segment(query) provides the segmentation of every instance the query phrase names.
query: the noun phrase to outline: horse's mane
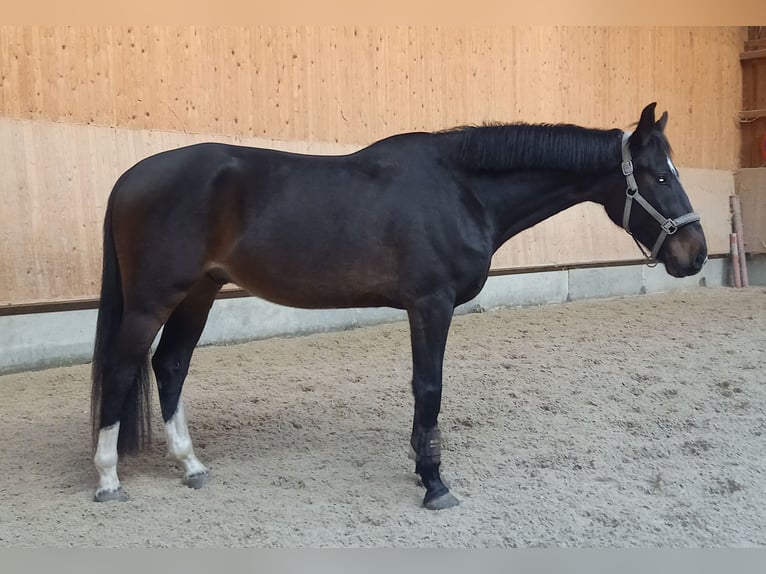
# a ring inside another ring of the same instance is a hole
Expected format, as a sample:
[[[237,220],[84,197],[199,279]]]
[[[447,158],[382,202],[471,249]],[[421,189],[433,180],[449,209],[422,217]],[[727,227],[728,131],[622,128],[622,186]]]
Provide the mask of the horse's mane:
[[[605,130],[591,129],[569,124],[534,124],[517,123],[513,124],[490,124],[479,126],[464,126],[441,132],[459,138],[458,162],[470,169],[480,171],[495,171],[519,169],[540,169],[585,172],[597,172],[615,168],[620,162],[621,130],[615,129]]]

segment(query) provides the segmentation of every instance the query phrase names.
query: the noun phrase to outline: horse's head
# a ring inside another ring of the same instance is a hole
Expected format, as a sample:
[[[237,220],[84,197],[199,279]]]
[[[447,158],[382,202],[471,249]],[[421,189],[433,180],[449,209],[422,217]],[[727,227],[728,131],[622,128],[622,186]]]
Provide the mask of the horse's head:
[[[693,211],[670,156],[670,146],[663,132],[669,116],[665,113],[655,122],[655,102],[643,109],[640,120],[634,132],[623,136],[622,188],[619,193],[610,193],[605,207],[611,219],[632,234],[635,239],[651,251],[651,257],[663,263],[671,276],[680,277],[697,274],[707,259],[706,240],[698,217]]]

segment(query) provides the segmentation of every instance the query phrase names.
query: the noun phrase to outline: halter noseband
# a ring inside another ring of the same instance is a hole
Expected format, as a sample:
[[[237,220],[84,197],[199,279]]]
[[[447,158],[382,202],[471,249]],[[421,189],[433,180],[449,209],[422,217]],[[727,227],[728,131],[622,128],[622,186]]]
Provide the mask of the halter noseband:
[[[638,191],[638,187],[633,172],[633,165],[628,143],[632,132],[624,132],[622,136],[622,172],[627,181],[626,198],[623,215],[623,227],[633,238],[637,245],[648,261],[654,260],[653,266],[657,264],[656,257],[667,236],[672,235],[682,226],[700,220],[700,216],[694,211],[673,219],[665,217],[652,206]],[[640,206],[660,224],[661,229],[652,249],[651,254],[647,254],[629,228],[629,221],[634,199]]]

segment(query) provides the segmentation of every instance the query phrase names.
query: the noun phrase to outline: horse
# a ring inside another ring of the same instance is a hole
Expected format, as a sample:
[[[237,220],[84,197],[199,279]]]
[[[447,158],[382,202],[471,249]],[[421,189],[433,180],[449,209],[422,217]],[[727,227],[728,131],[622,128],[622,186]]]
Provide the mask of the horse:
[[[117,474],[118,457],[137,452],[150,441],[150,364],[156,380],[169,455],[183,467],[185,485],[202,488],[212,475],[195,455],[180,397],[191,359],[217,294],[224,284],[234,283],[253,295],[281,305],[304,308],[390,307],[406,311],[410,335],[414,410],[409,450],[425,493],[422,506],[437,511],[460,503],[440,477],[441,437],[438,422],[441,407],[443,358],[454,308],[476,297],[486,282],[493,253],[510,237],[581,201],[602,204],[609,219],[631,235],[650,263],[662,263],[671,277],[696,275],[708,259],[705,234],[680,181],[665,133],[667,111],[656,121],[654,102],[644,108],[634,130],[594,129],[572,124],[489,123],[436,131],[395,134],[348,155],[312,155],[208,142],[166,151],[142,159],[118,178],[108,198],[104,219],[102,279],[92,366],[91,417],[98,484],[95,501],[127,500]],[[152,343],[162,327],[162,334],[153,355]]]

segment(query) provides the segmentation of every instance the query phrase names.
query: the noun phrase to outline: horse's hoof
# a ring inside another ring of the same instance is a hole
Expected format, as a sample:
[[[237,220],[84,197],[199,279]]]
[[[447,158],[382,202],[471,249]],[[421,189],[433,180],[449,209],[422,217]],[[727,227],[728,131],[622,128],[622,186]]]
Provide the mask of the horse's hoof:
[[[210,481],[212,477],[210,473],[206,471],[207,472],[202,472],[192,475],[188,476],[184,479],[183,483],[190,488],[195,489],[200,489],[207,485]]]
[[[127,501],[129,498],[121,487],[116,490],[110,491],[97,491],[97,492],[94,498],[94,502],[108,502],[112,501],[123,502]]]
[[[440,510],[450,508],[459,505],[460,503],[459,499],[454,496],[451,492],[447,491],[447,492],[429,499],[428,493],[424,500],[423,506],[431,510]]]

